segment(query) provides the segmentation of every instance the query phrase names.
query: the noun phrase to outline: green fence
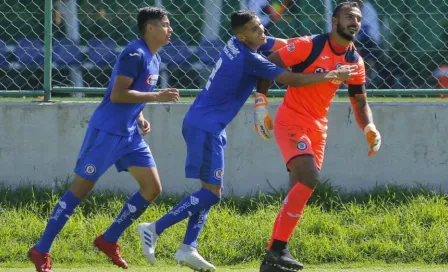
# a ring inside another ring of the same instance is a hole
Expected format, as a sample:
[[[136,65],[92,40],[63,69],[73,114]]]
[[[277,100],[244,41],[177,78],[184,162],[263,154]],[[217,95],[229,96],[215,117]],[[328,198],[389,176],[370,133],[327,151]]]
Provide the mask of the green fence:
[[[256,9],[249,0],[95,0],[5,0],[0,3],[0,96],[45,96],[45,100],[50,100],[52,95],[78,95],[82,94],[101,95],[108,84],[114,58],[125,44],[136,37],[135,19],[138,8],[148,5],[163,5],[170,13],[170,18],[175,33],[172,46],[183,61],[162,58],[164,65],[158,87],[175,87],[181,89],[182,95],[195,95],[203,85],[214,62],[203,58],[199,51],[215,54],[230,36],[229,27],[229,15],[235,10],[249,7]],[[448,2],[444,0],[421,1],[415,0],[370,0],[363,10],[365,19],[376,13],[380,41],[376,42],[373,35],[363,42],[358,42],[358,47],[368,63],[368,87],[370,95],[390,95],[431,96],[445,94],[447,90],[435,89],[438,82],[434,74],[438,67],[448,63]],[[267,16],[269,35],[285,38],[324,32],[328,30],[331,11],[339,1],[329,0],[301,0],[289,1],[272,0],[267,1],[274,10],[283,4],[287,5],[281,16]],[[66,53],[60,51],[61,45],[67,40],[79,49],[79,59],[65,59]],[[280,96],[284,94],[284,86],[276,84],[270,95]],[[92,43],[92,39],[100,42],[98,49]],[[341,89],[338,94],[345,94],[345,90]]]

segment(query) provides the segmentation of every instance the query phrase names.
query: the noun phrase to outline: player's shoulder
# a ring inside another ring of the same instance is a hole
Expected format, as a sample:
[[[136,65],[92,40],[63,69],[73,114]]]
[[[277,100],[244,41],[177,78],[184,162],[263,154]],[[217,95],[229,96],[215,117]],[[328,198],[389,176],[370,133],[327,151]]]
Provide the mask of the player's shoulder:
[[[353,43],[352,43],[345,55],[345,61],[348,63],[352,63],[363,64],[364,62],[362,57],[359,53],[357,49]]]
[[[313,42],[313,38],[316,36],[314,35],[304,35],[306,36],[295,37],[291,39],[290,40],[294,43],[295,43],[312,44]]]
[[[144,45],[139,41],[141,40],[133,40],[126,45],[122,52],[123,55],[127,55],[131,57],[144,57],[145,55]]]
[[[228,63],[236,67],[239,63],[243,62],[246,54],[245,46],[234,36],[232,36],[226,43],[221,53],[221,58],[223,63]]]
[[[304,36],[296,37],[289,39],[287,46],[285,48],[287,51],[292,52],[296,51],[296,49],[302,49],[297,51],[297,52],[301,52],[303,49],[312,47],[313,43],[313,36],[311,35],[308,35]]]
[[[130,57],[143,58],[145,55],[145,53],[142,47],[137,45],[134,43],[129,43],[123,50],[120,54],[124,57]]]

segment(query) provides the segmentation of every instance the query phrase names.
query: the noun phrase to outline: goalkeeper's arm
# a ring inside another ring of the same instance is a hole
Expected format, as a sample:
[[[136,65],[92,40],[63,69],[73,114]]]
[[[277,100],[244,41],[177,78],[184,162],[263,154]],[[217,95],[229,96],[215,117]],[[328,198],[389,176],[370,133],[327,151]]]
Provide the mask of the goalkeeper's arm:
[[[368,155],[370,156],[375,154],[379,149],[381,145],[381,136],[375,125],[373,121],[372,112],[369,105],[367,101],[367,97],[364,84],[358,85],[350,84],[348,87],[348,91],[350,99],[354,113],[355,118],[358,124],[361,129],[365,133],[367,142],[370,148]]]

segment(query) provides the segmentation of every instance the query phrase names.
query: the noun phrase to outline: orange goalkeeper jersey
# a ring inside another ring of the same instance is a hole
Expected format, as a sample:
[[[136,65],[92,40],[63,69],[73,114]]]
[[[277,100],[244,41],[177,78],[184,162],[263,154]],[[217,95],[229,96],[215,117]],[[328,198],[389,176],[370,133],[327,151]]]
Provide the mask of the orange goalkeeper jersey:
[[[357,52],[355,47],[352,43],[346,51],[340,54],[336,53],[329,40],[330,38],[329,34],[322,34],[315,38],[311,36],[305,36],[291,40],[288,45],[279,50],[279,54],[285,65],[291,68],[293,72],[315,73],[319,73],[337,69],[341,65],[359,65],[355,71],[359,74],[355,76],[346,84],[365,84],[365,71],[363,59]],[[294,87],[288,86],[280,112],[282,121],[284,124],[304,126],[312,129],[327,130],[327,115],[334,96],[339,87],[343,82],[336,80],[314,85],[299,87]],[[323,49],[319,52],[312,52],[318,57],[302,71],[303,67],[302,65],[311,53],[313,48],[313,39],[315,43],[322,43]]]

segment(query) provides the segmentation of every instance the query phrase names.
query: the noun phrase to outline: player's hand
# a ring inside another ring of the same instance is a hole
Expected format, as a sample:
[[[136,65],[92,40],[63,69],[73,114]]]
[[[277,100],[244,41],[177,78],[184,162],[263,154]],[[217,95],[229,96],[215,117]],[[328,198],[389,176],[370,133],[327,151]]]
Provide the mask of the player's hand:
[[[341,65],[340,67],[335,70],[330,71],[327,76],[328,78],[343,81],[352,80],[352,77],[358,75],[358,73],[354,71],[359,67],[356,65]]]
[[[144,136],[150,133],[150,122],[145,119],[138,119],[137,122],[138,126],[141,131],[141,135]]]
[[[178,89],[174,88],[166,88],[168,89],[164,89],[159,92],[157,98],[157,102],[177,102],[179,98],[179,93]]]
[[[372,156],[373,155],[380,149],[381,143],[381,136],[379,132],[376,128],[374,124],[369,124],[364,128],[364,132],[366,136],[366,139],[370,149],[368,156]]]
[[[257,133],[261,139],[266,140],[272,138],[272,135],[270,131],[273,127],[271,117],[266,107],[268,105],[268,101],[265,95],[258,92],[254,97],[255,98],[254,121],[254,126]]]

